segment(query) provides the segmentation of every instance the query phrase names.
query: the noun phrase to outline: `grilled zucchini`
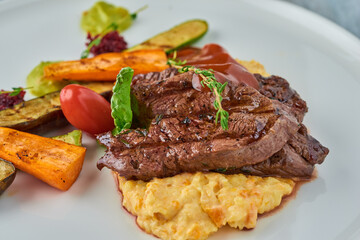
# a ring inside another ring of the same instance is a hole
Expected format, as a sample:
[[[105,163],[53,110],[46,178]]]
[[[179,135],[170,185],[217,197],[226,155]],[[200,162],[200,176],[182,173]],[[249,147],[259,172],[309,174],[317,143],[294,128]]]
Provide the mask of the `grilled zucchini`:
[[[7,161],[0,158],[0,195],[9,187],[15,178],[16,172],[16,170],[13,164]]]
[[[208,29],[208,25],[206,21],[197,19],[193,19],[195,20],[190,20],[182,23],[145,41],[128,49],[127,51],[130,51],[142,49],[163,49],[167,54],[177,49],[191,44],[198,40],[203,36],[204,36]]]

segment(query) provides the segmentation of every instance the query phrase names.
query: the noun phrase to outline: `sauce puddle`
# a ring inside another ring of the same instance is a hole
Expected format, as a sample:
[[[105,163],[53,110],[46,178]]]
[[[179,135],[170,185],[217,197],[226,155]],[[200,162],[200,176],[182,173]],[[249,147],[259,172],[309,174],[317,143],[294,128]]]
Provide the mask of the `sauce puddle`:
[[[178,60],[186,61],[185,66],[188,65],[193,66],[200,69],[205,70],[211,69],[213,72],[218,82],[223,83],[228,82],[230,86],[238,86],[241,82],[256,89],[259,89],[259,84],[257,80],[252,73],[251,73],[243,66],[234,59],[230,55],[224,48],[217,44],[212,43],[204,46],[201,49],[192,47],[188,47],[178,51],[175,58]],[[202,79],[195,73],[192,80],[193,88],[199,91],[208,91],[209,89],[203,87],[201,83]],[[175,57],[173,54],[172,57]]]

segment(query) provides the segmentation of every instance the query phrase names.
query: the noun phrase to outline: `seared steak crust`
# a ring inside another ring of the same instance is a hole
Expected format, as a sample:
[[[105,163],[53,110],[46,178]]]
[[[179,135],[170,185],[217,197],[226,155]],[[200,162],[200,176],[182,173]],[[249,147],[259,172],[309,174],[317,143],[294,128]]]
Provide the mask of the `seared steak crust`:
[[[300,123],[302,122],[305,114],[308,110],[307,106],[305,101],[301,99],[298,93],[290,87],[289,83],[284,79],[278,76],[273,75],[269,77],[264,77],[259,74],[254,74],[259,83],[260,87],[259,92],[268,98],[277,100],[286,105],[291,107],[292,111]]]

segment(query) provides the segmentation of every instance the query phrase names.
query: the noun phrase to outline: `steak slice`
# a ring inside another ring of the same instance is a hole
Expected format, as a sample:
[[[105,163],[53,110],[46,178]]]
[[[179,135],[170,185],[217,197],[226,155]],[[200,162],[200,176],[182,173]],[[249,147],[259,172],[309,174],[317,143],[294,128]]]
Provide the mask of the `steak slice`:
[[[146,105],[146,108],[151,109],[152,114],[151,118],[161,114],[170,116],[175,115],[187,115],[192,113],[203,114],[214,110],[212,105],[213,99],[212,93],[195,91],[192,87],[193,72],[189,72],[179,75],[176,68],[169,68],[160,73],[154,73],[140,74],[135,76],[132,85],[132,92],[138,101]],[[253,74],[259,82],[259,92],[270,99],[277,100],[282,103],[291,108],[291,111],[300,123],[308,109],[305,101],[301,99],[298,93],[290,87],[289,83],[284,79],[278,76],[263,77],[261,74]],[[226,90],[222,104],[226,107],[231,104],[228,100],[232,93]],[[207,101],[210,97],[211,102]]]
[[[285,178],[300,179],[309,179],[312,175],[315,164],[321,164],[329,152],[328,148],[323,146],[315,139],[312,136],[308,135],[306,127],[302,125],[298,132],[293,136],[283,148],[268,159],[260,163],[252,165],[248,165],[237,169],[221,169],[223,173],[229,174],[242,173],[250,175],[267,176],[280,176]]]
[[[220,126],[215,124],[213,118],[215,114],[213,108],[208,116],[192,114],[187,117],[179,116],[167,116],[159,120],[154,119],[147,133],[134,131],[117,137],[112,137],[110,133],[98,137],[99,142],[107,146],[108,150],[98,163],[99,170],[105,166],[117,172],[128,179],[150,180],[154,177],[168,177],[183,172],[209,171],[221,168],[239,168],[246,165],[258,163],[264,161],[280,150],[286,143],[299,129],[299,124],[293,116],[288,114],[288,107],[276,101],[271,100],[250,87],[242,85],[232,89],[228,89],[226,94],[228,98],[229,120],[229,131],[223,131]],[[203,102],[212,106],[211,99],[212,95],[205,92]],[[192,104],[198,103],[197,97]]]
[[[248,165],[243,167],[239,169],[235,169],[231,171],[225,174],[242,173],[250,175],[255,175],[264,177],[273,176],[280,176],[285,178],[300,179],[308,179],[312,174],[315,166],[306,161],[303,157],[287,144],[279,151],[268,159],[263,162],[253,165]]]

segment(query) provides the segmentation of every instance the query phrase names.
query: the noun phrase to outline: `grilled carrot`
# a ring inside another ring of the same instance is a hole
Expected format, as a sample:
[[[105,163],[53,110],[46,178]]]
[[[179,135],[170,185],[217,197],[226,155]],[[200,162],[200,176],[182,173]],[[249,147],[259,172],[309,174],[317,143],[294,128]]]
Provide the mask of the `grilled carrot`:
[[[128,66],[134,69],[134,74],[162,71],[168,67],[166,63],[167,59],[165,52],[162,50],[155,49],[153,50],[139,50],[130,52],[114,53],[104,53],[92,58],[90,58],[72,61],[65,61],[51,64],[44,67],[44,78],[56,80],[65,80],[88,81],[92,80],[101,81],[115,81],[117,75],[121,69]]]
[[[12,129],[0,127],[0,157],[8,161],[13,163],[15,167],[36,177],[54,187],[64,191],[68,190],[76,180],[79,175],[82,168],[86,150],[85,148],[70,144],[57,140],[43,137],[27,133]]]

